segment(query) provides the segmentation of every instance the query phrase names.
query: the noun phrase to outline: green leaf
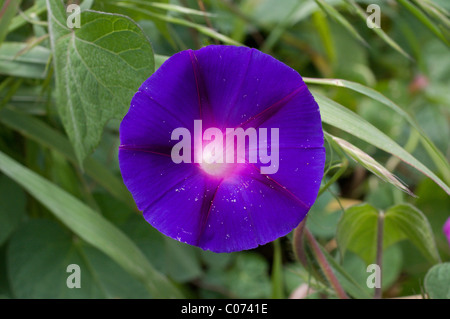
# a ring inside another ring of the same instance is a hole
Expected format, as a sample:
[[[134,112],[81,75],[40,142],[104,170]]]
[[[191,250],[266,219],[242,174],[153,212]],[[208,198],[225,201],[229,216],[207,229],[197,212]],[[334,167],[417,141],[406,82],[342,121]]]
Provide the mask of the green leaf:
[[[155,70],[156,70],[168,59],[170,58],[167,56],[159,55],[155,55]]]
[[[350,274],[346,272],[342,266],[326,251],[324,247],[320,246],[321,249],[327,261],[331,267],[336,277],[346,292],[350,295],[355,298],[362,299],[370,299],[371,297],[364,288],[361,287]]]
[[[61,119],[80,163],[99,143],[104,125],[112,118],[122,119],[129,107],[131,98],[145,79],[149,77],[154,71],[154,59],[151,45],[141,29],[130,19],[124,16],[90,11],[83,11],[80,15],[81,28],[69,29],[66,25],[66,15],[62,1],[47,1],[47,6],[51,44],[54,60],[56,83],[56,102]]]
[[[339,221],[336,233],[336,237],[341,254],[343,257],[345,255],[345,251],[348,249],[359,255],[367,264],[375,263],[378,211],[374,207],[368,204],[361,204],[363,205],[353,206],[346,210]]]
[[[4,246],[0,246],[0,299],[8,299],[12,298],[11,293],[11,291],[8,279],[6,263],[6,245],[2,245]]]
[[[303,77],[303,80],[307,83],[325,85],[329,85],[339,87],[344,87],[364,95],[383,104],[391,109],[407,121],[419,134],[421,140],[427,152],[440,171],[443,176],[445,181],[448,183],[450,182],[450,165],[446,158],[429,138],[414,119],[412,116],[411,116],[398,105],[377,91],[373,89],[355,82],[339,79],[320,79]]]
[[[162,273],[179,283],[187,282],[197,278],[203,273],[199,259],[198,248],[184,244],[163,235],[154,228],[141,216],[134,214],[120,228],[133,240],[146,256],[150,260],[154,261],[154,267]]]
[[[332,208],[331,204],[335,198],[332,193],[339,192],[335,185],[331,185],[329,189],[332,192],[323,192],[316,200],[308,213],[308,216],[306,224],[308,228],[316,238],[325,238],[330,239],[334,237],[335,235],[337,224],[342,213],[341,209]],[[331,180],[325,180],[327,184]]]
[[[282,253],[280,241],[281,240],[277,239],[273,243],[274,251],[273,255],[272,272],[271,276],[272,286],[272,299],[284,299],[283,273],[282,264]]]
[[[197,252],[197,248],[195,247],[188,246],[173,239],[168,237],[164,237],[165,249],[165,262],[166,274],[177,282],[186,282],[199,277],[202,273],[202,271]]]
[[[113,261],[98,250],[81,242],[53,221],[36,219],[25,223],[14,235],[9,244],[7,258],[8,272],[13,294],[17,298],[149,298],[150,296],[144,285],[127,273]],[[72,264],[80,266],[80,288],[68,288],[66,282],[72,272],[67,272],[67,267]]]
[[[46,11],[46,0],[36,0],[32,6],[23,12],[23,14],[16,15],[12,20],[9,26],[9,28],[8,32],[12,32],[26,24],[28,22],[26,18],[25,17],[31,18],[32,16],[36,17],[40,15]]]
[[[186,14],[191,15],[196,15],[205,17],[213,17],[217,15],[211,13],[205,12],[182,6],[166,3],[150,2],[146,1],[132,0],[127,0],[128,3],[132,3],[149,7],[153,7],[169,11]]]
[[[427,219],[420,211],[412,206],[405,204],[401,204],[388,209],[384,214],[383,250],[400,240],[407,239],[412,242],[427,259],[433,263],[437,263],[440,259],[434,239],[432,231]],[[336,236],[342,256],[344,256],[346,249],[350,250],[357,254],[368,264],[375,262],[376,250],[376,243],[379,213],[374,207],[368,204],[361,204],[363,205],[354,206],[346,210],[342,216],[337,228]]]
[[[386,235],[395,234],[391,240],[394,240],[397,235],[399,240],[403,238],[411,241],[431,263],[436,263],[440,261],[439,253],[438,253],[432,230],[427,218],[420,210],[408,204],[401,204],[392,207],[387,210],[385,214],[385,231]],[[394,228],[399,233],[397,234],[394,233]]]
[[[241,298],[267,298],[270,296],[271,288],[270,282],[267,275],[268,271],[268,264],[261,256],[254,253],[245,253],[237,255],[234,266],[226,273],[225,278],[226,282],[224,284],[233,294]]]
[[[280,38],[286,30],[290,25],[291,23],[292,17],[300,6],[302,5],[302,2],[298,1],[292,9],[292,10],[288,11],[286,15],[281,19],[278,22],[270,31],[270,32],[265,40],[261,50],[265,52],[270,52],[275,44],[277,43]]]
[[[4,175],[0,175],[0,246],[4,243],[20,223],[25,215],[26,198],[25,194],[19,186]]]
[[[411,56],[406,52],[391,38],[384,32],[382,28],[379,28],[375,27],[371,29],[383,40],[394,49],[407,58],[412,60]],[[353,0],[346,0],[356,11],[363,21],[367,21],[368,16],[364,10]]]
[[[39,143],[44,146],[57,151],[75,165],[79,164],[78,163],[75,153],[68,140],[65,136],[58,131],[52,128],[45,123],[33,117],[21,112],[6,107],[0,110],[0,122],[12,129],[17,131],[24,136]],[[127,204],[130,208],[135,209],[136,205],[131,195],[124,185],[122,181],[113,174],[103,165],[92,157],[88,157],[84,164],[85,173],[101,186],[102,186],[116,198]]]
[[[8,33],[8,29],[11,22],[13,18],[16,14],[20,4],[21,0],[0,0],[0,47],[5,38]]]
[[[400,180],[379,163],[366,153],[352,144],[344,140],[334,136],[326,134],[331,137],[331,141],[338,147],[354,160],[370,171],[378,177],[384,181],[389,183],[393,185],[397,188],[403,191],[412,196],[414,195]]]
[[[352,36],[365,45],[368,46],[367,42],[364,39],[357,31],[347,19],[343,16],[331,5],[327,3],[323,0],[315,0],[315,1],[320,8],[326,13],[330,16],[338,23],[346,29]]]
[[[449,40],[434,23],[431,19],[430,19],[418,8],[411,2],[407,0],[398,0],[398,2],[406,8],[412,14],[427,28],[446,45],[450,47],[450,42]]]
[[[421,0],[414,0],[415,3],[424,11],[425,11],[431,16],[438,20],[442,23],[442,27],[446,26],[447,31],[450,30],[450,18],[449,20],[450,14],[445,9],[439,6],[439,5],[428,0],[425,1]]]
[[[19,184],[46,207],[64,224],[78,236],[110,257],[129,273],[142,282],[154,298],[172,298],[181,297],[180,292],[162,275],[153,268],[141,251],[134,243],[110,222],[87,206],[52,183],[26,168],[0,152],[0,170]]]
[[[433,180],[450,195],[450,187],[446,184],[427,167],[389,137],[371,124],[353,112],[341,105],[316,92],[312,93],[319,104],[323,122],[332,125],[369,143],[391,154],[396,156],[405,162],[414,167]]]
[[[10,42],[4,42],[2,46],[0,46],[0,74],[13,76],[17,77],[21,77],[43,79],[46,77],[46,66],[49,60],[50,52],[47,48],[40,46],[34,46],[25,53],[19,54],[28,47],[26,43]]]
[[[133,5],[122,2],[118,3],[120,8],[136,11],[140,13],[144,14],[149,18],[153,20],[158,20],[167,22],[192,28],[205,35],[223,42],[223,43],[233,45],[241,46],[244,45],[219,32],[206,26],[193,22],[180,18],[174,17],[169,15],[165,15],[153,12],[142,8],[134,7]]]
[[[432,267],[428,272],[425,277],[424,285],[426,291],[428,295],[431,299],[450,299],[450,264],[448,261],[447,263],[439,264]]]
[[[398,279],[402,271],[403,258],[402,246],[394,244],[386,248],[383,254],[383,258],[381,270],[382,274],[382,290],[385,291],[389,289]],[[367,279],[370,274],[367,270],[367,264],[357,255],[348,250],[342,264],[343,268],[349,273],[352,274],[352,278],[369,293],[373,295],[375,289],[367,287]]]

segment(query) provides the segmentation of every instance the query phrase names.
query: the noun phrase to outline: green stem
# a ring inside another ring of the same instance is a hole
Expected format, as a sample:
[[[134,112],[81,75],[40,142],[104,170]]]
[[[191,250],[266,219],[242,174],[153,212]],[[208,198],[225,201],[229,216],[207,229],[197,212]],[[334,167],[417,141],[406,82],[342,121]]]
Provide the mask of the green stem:
[[[284,299],[283,288],[282,265],[282,257],[280,240],[278,239],[273,242],[274,252],[272,270],[272,299]]]
[[[379,267],[380,271],[379,277],[380,275],[379,287],[375,287],[375,293],[374,298],[377,299],[381,299],[382,297],[382,266],[383,248],[383,244],[384,222],[384,214],[381,210],[378,216],[377,235],[377,244],[376,259],[376,263]]]
[[[323,187],[321,187],[318,193],[318,197],[324,193],[332,184],[336,182],[339,178],[346,170],[348,166],[348,160],[344,158],[341,164],[340,164],[335,167],[340,167],[338,171],[329,179]]]

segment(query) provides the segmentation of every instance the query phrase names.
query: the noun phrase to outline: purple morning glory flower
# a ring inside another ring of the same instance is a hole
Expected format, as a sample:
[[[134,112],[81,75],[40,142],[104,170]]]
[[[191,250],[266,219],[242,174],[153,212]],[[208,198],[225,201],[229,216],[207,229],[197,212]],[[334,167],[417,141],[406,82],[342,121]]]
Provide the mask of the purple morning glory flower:
[[[301,222],[316,199],[324,171],[325,152],[319,107],[300,76],[296,71],[272,57],[257,50],[244,47],[212,45],[196,51],[188,50],[173,55],[142,85],[131,101],[131,106],[120,127],[119,163],[123,179],[147,221],[162,233],[183,242],[216,252],[229,252],[250,249],[269,242],[287,234]]]
[[[450,246],[450,216],[445,223],[443,227],[443,231],[449,243]]]

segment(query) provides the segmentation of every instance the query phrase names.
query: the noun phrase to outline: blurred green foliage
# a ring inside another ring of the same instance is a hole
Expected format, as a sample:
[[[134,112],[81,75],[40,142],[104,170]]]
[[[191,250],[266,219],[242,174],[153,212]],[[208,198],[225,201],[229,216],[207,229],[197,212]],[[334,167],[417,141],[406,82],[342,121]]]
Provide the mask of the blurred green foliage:
[[[196,49],[209,44],[247,45],[272,55],[298,71],[305,79],[320,105],[323,115],[327,152],[326,172],[319,197],[308,215],[306,226],[315,237],[345,291],[354,299],[373,296],[373,289],[367,288],[367,265],[375,262],[377,219],[382,211],[393,220],[385,222],[385,241],[392,239],[383,251],[383,297],[423,295],[433,298],[448,298],[450,246],[442,231],[443,224],[450,215],[449,181],[450,129],[450,2],[445,0],[246,0],[242,1],[222,0],[100,0],[66,1],[81,4],[81,8],[110,13],[81,12],[81,29],[69,30],[64,24],[67,16],[62,1],[29,0],[17,1],[0,1],[0,298],[144,298],[181,297],[204,298],[281,298],[300,293],[303,298],[336,298],[310,247],[293,247],[293,234],[280,239],[277,245],[269,244],[251,251],[223,254],[207,252],[175,241],[160,234],[141,217],[121,180],[117,159],[119,122],[128,108],[132,93],[169,56],[183,49]],[[66,285],[68,264],[79,264],[82,270],[82,289],[69,289]],[[381,10],[381,29],[369,29],[366,23],[368,4],[378,4]],[[296,260],[296,249],[304,250],[308,256],[307,265]],[[112,91],[107,84],[121,80],[127,89]],[[113,23],[129,33],[126,40],[109,27]],[[90,40],[107,35],[100,48],[91,46]],[[81,115],[84,109],[96,116],[69,118],[68,111]],[[121,55],[128,45],[138,48],[125,56]],[[83,27],[83,20],[92,22],[95,28]],[[105,49],[114,51],[114,57],[103,55]],[[365,219],[361,224],[350,215]],[[416,197],[403,191],[406,186]],[[72,58],[74,68],[65,63]],[[373,236],[351,237],[359,233]],[[88,69],[95,69],[95,75],[89,75]],[[359,213],[358,207],[370,208]],[[76,87],[72,93],[64,89]]]

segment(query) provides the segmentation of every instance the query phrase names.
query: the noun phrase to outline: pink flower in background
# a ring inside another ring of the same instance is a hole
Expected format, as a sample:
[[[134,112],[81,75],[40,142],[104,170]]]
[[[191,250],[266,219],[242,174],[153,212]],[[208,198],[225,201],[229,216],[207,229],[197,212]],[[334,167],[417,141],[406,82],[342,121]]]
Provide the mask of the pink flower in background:
[[[443,231],[445,235],[446,236],[450,246],[450,216],[445,223],[443,229]]]

